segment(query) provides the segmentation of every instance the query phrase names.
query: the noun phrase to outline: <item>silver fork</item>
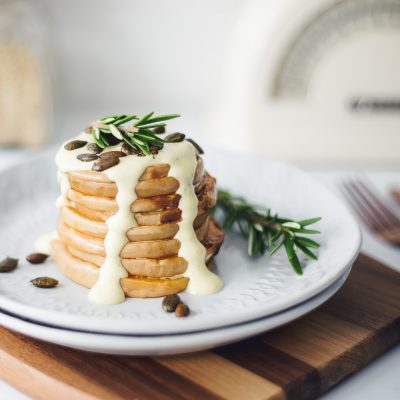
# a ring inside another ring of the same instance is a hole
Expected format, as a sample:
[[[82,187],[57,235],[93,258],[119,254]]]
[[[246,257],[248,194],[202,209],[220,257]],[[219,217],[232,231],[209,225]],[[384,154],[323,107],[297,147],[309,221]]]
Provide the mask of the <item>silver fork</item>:
[[[357,179],[342,183],[343,184],[344,193],[351,206],[372,232],[374,232],[384,240],[400,247],[400,219],[373,193],[373,189],[369,188],[366,183],[359,179]]]

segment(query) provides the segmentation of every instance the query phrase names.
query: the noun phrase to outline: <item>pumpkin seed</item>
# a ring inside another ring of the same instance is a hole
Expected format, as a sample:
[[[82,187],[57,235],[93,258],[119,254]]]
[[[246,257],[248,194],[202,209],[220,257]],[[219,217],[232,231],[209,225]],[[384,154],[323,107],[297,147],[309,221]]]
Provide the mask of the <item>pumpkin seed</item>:
[[[177,132],[175,133],[170,134],[164,138],[165,141],[171,143],[175,143],[182,142],[185,138],[185,134]]]
[[[192,139],[188,138],[185,139],[190,142],[196,149],[200,155],[204,154],[204,152],[202,148]]]
[[[162,302],[162,309],[166,312],[174,312],[177,306],[177,305],[181,303],[181,300],[179,296],[175,294],[171,295],[167,295],[166,298],[165,296]]]
[[[126,143],[123,143],[122,147],[121,145],[121,151],[125,153],[126,155],[130,155],[135,154],[135,150],[130,146]]]
[[[99,157],[103,159],[106,158],[112,157],[116,157],[120,158],[121,157],[125,157],[127,154],[125,152],[121,151],[107,151],[109,152],[102,153]]]
[[[97,154],[101,153],[103,150],[102,148],[95,143],[89,143],[87,146],[87,150],[92,153]]]
[[[18,259],[8,257],[6,258],[0,262],[0,273],[7,272],[9,272],[15,269],[17,269],[16,268],[18,264]]]
[[[74,140],[65,144],[64,148],[70,151],[75,150],[84,146],[89,142],[86,141],[78,140]]]
[[[159,148],[155,146],[151,146],[150,149],[151,154],[153,155],[158,154],[159,150]]]
[[[59,281],[53,278],[49,277],[38,277],[36,278],[31,280],[30,282],[35,286],[41,288],[53,288],[58,285]]]
[[[44,262],[48,257],[48,255],[43,253],[33,253],[29,255],[26,258],[27,261],[32,264],[40,264]]]
[[[118,164],[119,162],[119,158],[117,157],[110,157],[106,158],[101,158],[94,162],[93,167],[92,165],[92,170],[100,172],[110,168]]]
[[[134,155],[141,156],[145,156],[145,154],[139,150],[133,148],[126,143],[124,143],[121,147],[121,151],[128,155]]]
[[[77,157],[78,160],[85,162],[90,162],[95,160],[99,158],[100,157],[96,154],[90,153],[82,153],[84,154],[79,154]]]
[[[175,316],[179,318],[188,316],[190,314],[190,310],[188,306],[187,305],[183,303],[179,303],[176,308],[175,311]]]
[[[158,134],[166,133],[165,132],[165,126],[159,126],[161,127],[156,127],[152,129],[153,133]]]

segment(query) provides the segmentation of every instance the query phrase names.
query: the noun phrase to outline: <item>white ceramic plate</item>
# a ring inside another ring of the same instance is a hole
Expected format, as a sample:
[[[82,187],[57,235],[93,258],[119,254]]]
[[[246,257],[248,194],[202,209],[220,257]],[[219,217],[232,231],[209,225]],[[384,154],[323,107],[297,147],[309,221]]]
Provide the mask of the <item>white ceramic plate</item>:
[[[225,328],[220,328],[199,332],[167,335],[149,336],[115,335],[83,332],[47,326],[4,313],[0,312],[0,325],[31,337],[61,345],[81,350],[101,353],[125,355],[145,356],[166,355],[195,352],[233,343],[270,330],[296,319],[311,311],[326,301],[342,286],[350,272],[350,267],[340,279],[316,296],[284,312],[275,314],[269,317]]]
[[[207,169],[218,178],[218,184],[259,203],[267,205],[281,214],[298,219],[319,216],[324,218],[316,226],[323,232],[318,238],[321,244],[318,262],[305,261],[304,275],[300,277],[294,274],[283,251],[271,258],[266,256],[256,260],[249,259],[246,253],[246,242],[235,234],[228,234],[224,245],[217,259],[218,271],[225,283],[224,289],[215,295],[207,296],[182,295],[193,311],[189,319],[179,319],[160,311],[160,299],[129,299],[122,304],[110,306],[95,306],[86,299],[88,291],[65,278],[51,260],[41,265],[30,265],[23,260],[33,249],[33,244],[38,235],[55,228],[57,217],[54,202],[58,194],[55,168],[52,155],[46,155],[3,171],[0,175],[0,230],[1,256],[17,256],[22,260],[18,269],[8,274],[2,274],[0,281],[0,303],[2,308],[11,313],[49,324],[76,329],[111,333],[148,334],[180,333],[210,329],[241,323],[270,315],[292,307],[316,295],[337,280],[352,263],[358,253],[361,240],[359,228],[342,202],[322,186],[305,174],[289,165],[265,160],[208,152],[206,159]],[[55,289],[46,290],[33,287],[29,281],[39,275],[50,275],[60,280],[60,285]]]

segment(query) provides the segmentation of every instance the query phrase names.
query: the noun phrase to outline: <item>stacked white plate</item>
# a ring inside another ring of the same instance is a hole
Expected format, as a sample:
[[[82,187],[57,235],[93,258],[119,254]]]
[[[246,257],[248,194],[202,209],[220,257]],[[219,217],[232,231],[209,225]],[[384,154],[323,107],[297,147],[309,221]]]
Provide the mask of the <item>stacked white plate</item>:
[[[190,317],[180,319],[161,311],[161,299],[129,299],[122,304],[110,306],[92,305],[87,298],[88,291],[65,278],[50,259],[43,264],[31,265],[24,261],[26,255],[33,251],[33,244],[39,235],[56,228],[57,214],[54,203],[58,193],[56,173],[51,154],[47,154],[4,171],[0,175],[0,232],[1,256],[20,257],[20,265],[14,272],[0,274],[0,324],[15,331],[43,340],[83,350],[117,354],[136,355],[174,354],[201,350],[237,341],[269,330],[293,320],[316,308],[334,294],[344,282],[359,251],[361,240],[359,228],[341,201],[311,178],[289,165],[264,160],[211,152],[205,156],[207,169],[218,178],[218,185],[245,196],[253,202],[263,204],[282,215],[299,220],[316,216],[324,218],[315,226],[323,233],[316,238],[321,244],[318,261],[303,259],[304,273],[301,277],[294,274],[283,252],[253,260],[247,256],[245,240],[233,233],[227,234],[225,243],[217,259],[217,269],[225,283],[224,289],[213,296],[194,296],[185,293],[181,296],[191,309]],[[37,276],[53,276],[61,282],[55,289],[38,289],[29,282]]]

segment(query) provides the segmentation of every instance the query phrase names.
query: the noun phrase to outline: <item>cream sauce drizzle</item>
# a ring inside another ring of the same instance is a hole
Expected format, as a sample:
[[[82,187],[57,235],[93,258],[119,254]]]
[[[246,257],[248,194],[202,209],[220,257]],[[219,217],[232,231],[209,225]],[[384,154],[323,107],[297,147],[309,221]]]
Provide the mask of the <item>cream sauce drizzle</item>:
[[[192,225],[198,211],[198,200],[193,187],[193,180],[197,163],[194,147],[186,140],[179,143],[166,143],[161,151],[153,157],[148,156],[144,157],[130,156],[121,158],[119,164],[103,172],[108,178],[116,183],[118,190],[116,201],[119,207],[117,213],[107,219],[108,232],[104,240],[106,255],[105,262],[101,267],[98,281],[89,292],[89,300],[98,304],[115,304],[124,301],[125,296],[120,285],[120,279],[128,276],[127,272],[122,266],[120,260],[120,252],[128,240],[126,234],[127,230],[137,225],[136,220],[130,210],[131,203],[137,198],[135,189],[140,177],[148,166],[164,163],[171,165],[169,174],[179,181],[180,187],[176,192],[182,196],[178,207],[182,210],[182,220],[179,224],[179,230],[176,237],[181,243],[179,255],[187,260],[188,268],[184,275],[190,278],[187,292],[194,294],[211,294],[220,290],[223,286],[222,279],[209,270],[205,264],[206,250],[197,238]],[[65,203],[69,185],[67,172],[75,170],[91,170],[93,162],[82,162],[75,157],[79,154],[85,152],[84,148],[71,151],[65,150],[63,144],[56,156],[56,163],[60,172],[61,200],[56,201],[61,208]],[[92,141],[90,135],[83,133],[74,139]],[[120,144],[106,150],[119,150]]]
[[[52,240],[59,239],[59,237],[57,231],[53,231],[46,233],[38,237],[34,245],[36,251],[41,253],[50,255],[51,253],[51,248],[50,244]]]

